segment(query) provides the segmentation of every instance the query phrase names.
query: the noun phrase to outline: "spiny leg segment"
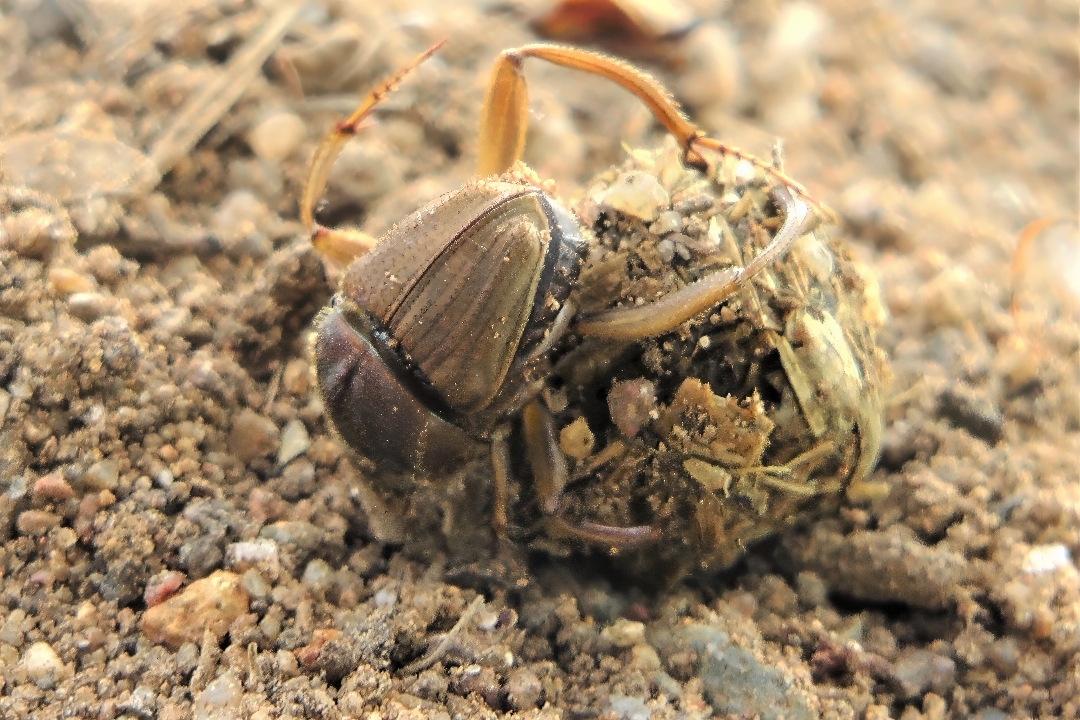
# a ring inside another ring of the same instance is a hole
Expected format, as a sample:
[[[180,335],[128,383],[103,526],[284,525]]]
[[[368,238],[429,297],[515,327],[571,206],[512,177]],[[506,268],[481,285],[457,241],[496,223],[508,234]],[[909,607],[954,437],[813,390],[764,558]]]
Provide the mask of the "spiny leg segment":
[[[697,169],[706,170],[710,164],[702,150],[747,161],[776,179],[798,197],[817,208],[831,220],[836,219],[833,211],[810,196],[805,188],[778,168],[750,153],[711,137],[692,124],[669,93],[650,75],[619,59],[585,50],[559,45],[531,44],[502,52],[494,65],[481,114],[477,173],[482,176],[502,174],[522,157],[528,120],[527,86],[521,69],[525,59],[531,57],[603,77],[623,87],[640,99],[656,118],[676,139],[682,149],[684,163]]]
[[[320,141],[312,159],[300,201],[300,213],[303,224],[310,231],[312,243],[322,254],[341,265],[345,265],[372,248],[377,240],[359,231],[342,229],[332,229],[321,226],[314,221],[314,209],[326,186],[331,169],[343,146],[365,126],[365,121],[378,104],[397,88],[402,79],[410,72],[433,55],[447,41],[443,40],[431,46],[369,92],[349,117],[337,123]]]
[[[668,332],[694,317],[712,308],[747,285],[758,272],[783,255],[804,232],[809,214],[807,204],[792,197],[785,185],[777,184],[771,191],[772,196],[784,210],[784,222],[765,249],[743,268],[734,267],[715,272],[656,300],[640,306],[616,308],[577,318],[574,328],[579,334],[616,339],[632,340],[656,336]]]

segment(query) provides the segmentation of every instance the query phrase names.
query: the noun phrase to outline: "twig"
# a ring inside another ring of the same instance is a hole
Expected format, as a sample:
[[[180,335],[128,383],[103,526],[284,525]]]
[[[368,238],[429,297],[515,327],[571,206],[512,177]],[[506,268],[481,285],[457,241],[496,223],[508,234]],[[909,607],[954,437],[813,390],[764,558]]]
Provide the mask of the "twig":
[[[214,126],[240,97],[288,30],[305,0],[285,0],[263,26],[258,34],[249,40],[228,63],[220,75],[189,100],[154,144],[149,154],[151,161],[158,172],[158,181],[183,157],[188,153],[210,128]]]

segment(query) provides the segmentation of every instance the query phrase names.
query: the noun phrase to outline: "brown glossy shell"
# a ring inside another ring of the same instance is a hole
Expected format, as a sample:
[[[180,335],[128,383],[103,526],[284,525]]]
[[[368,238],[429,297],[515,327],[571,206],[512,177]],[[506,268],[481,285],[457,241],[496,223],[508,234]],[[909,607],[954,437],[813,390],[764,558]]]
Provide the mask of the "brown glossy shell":
[[[354,262],[345,273],[335,305],[320,316],[313,345],[313,363],[327,413],[343,440],[385,472],[425,472],[453,470],[500,419],[514,413],[528,398],[544,359],[531,356],[570,291],[580,266],[583,243],[574,219],[533,185],[489,180],[473,182],[441,197],[401,221],[382,238],[373,251]]]
[[[553,231],[551,203],[536,187],[479,180],[441,197],[396,225],[380,241],[375,250],[351,265],[341,286],[342,295],[374,316],[455,412],[467,415],[487,408],[502,389],[538,300],[543,301],[542,277],[551,275],[559,250],[548,245],[564,243],[563,233]]]

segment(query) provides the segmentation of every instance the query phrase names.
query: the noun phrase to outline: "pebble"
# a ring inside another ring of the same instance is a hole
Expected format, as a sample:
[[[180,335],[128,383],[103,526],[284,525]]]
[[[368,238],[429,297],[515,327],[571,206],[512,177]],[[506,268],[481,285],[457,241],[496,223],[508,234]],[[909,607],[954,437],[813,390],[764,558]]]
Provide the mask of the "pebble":
[[[1041,545],[1033,546],[1027,553],[1022,562],[1022,572],[1038,575],[1052,572],[1062,567],[1068,567],[1070,563],[1070,557],[1069,550],[1064,544]]]
[[[89,277],[69,268],[55,267],[49,269],[49,280],[50,286],[55,293],[63,295],[88,292],[96,290],[96,283]]]
[[[259,536],[274,541],[280,544],[292,544],[301,550],[310,551],[319,547],[324,537],[323,531],[318,527],[310,523],[302,521],[279,521],[263,528]]]
[[[665,263],[671,263],[675,256],[675,243],[671,240],[666,238],[657,243],[657,251],[661,259]],[[654,223],[652,227],[655,227],[657,223]]]
[[[287,363],[281,376],[281,389],[285,392],[298,397],[306,396],[310,388],[311,374],[311,368],[308,361],[296,358]]]
[[[147,584],[143,594],[144,600],[148,608],[161,604],[177,591],[185,579],[184,574],[176,571],[165,571],[153,576]]]
[[[154,482],[158,487],[166,490],[170,488],[175,481],[175,476],[168,468],[163,468],[154,475]]]
[[[224,555],[220,546],[223,533],[219,531],[197,536],[182,544],[177,555],[178,562],[192,577],[201,578],[205,577],[222,563]]]
[[[267,162],[278,162],[292,155],[304,140],[306,133],[306,127],[302,118],[290,112],[278,111],[270,114],[261,119],[248,134],[247,140],[256,156]]]
[[[110,564],[99,586],[99,590],[103,598],[110,601],[115,601],[121,606],[129,604],[137,600],[140,596],[146,582],[148,572],[144,563],[134,558],[129,557]]]
[[[958,382],[947,387],[940,395],[938,405],[938,413],[956,426],[966,430],[974,436],[992,445],[997,443],[1002,437],[1004,419],[1002,413],[985,393]]]
[[[29,207],[19,212],[11,214],[0,223],[0,239],[17,254],[30,259],[42,259],[48,255],[53,247],[64,244],[73,244],[75,237],[75,233],[71,225],[55,215],[40,208]]]
[[[139,685],[132,692],[128,699],[118,705],[117,710],[121,713],[133,715],[143,720],[153,720],[157,715],[157,696],[155,691],[144,685]]]
[[[932,610],[942,610],[953,604],[957,589],[969,571],[966,559],[944,543],[929,547],[922,543],[911,529],[903,525],[893,525],[882,531],[860,530],[846,536],[824,526],[815,527],[809,537],[787,546],[804,568],[817,574],[831,591],[868,601],[897,601]]]
[[[333,628],[326,628],[322,629],[317,629],[312,632],[312,638],[311,642],[295,651],[295,656],[301,665],[310,669],[316,667],[319,661],[319,655],[325,645],[330,642],[338,639],[341,635],[341,631]]]
[[[206,688],[194,698],[193,707],[193,716],[195,720],[240,720],[244,715],[242,705],[243,689],[239,679],[233,671],[226,671],[209,683]]]
[[[805,697],[794,689],[794,679],[777,668],[762,665],[750,651],[732,644],[728,635],[712,627],[701,624],[692,624],[680,627],[677,633],[678,642],[697,652],[696,669],[702,683],[706,698],[716,713],[759,717],[763,720],[801,720],[816,717]]]
[[[799,73],[801,66],[817,53],[819,42],[829,25],[829,19],[821,8],[811,2],[791,2],[783,5],[775,18],[764,47],[761,51],[761,57],[766,59],[757,70],[760,78],[770,85],[783,84]]]
[[[35,481],[31,495],[34,500],[40,502],[51,502],[62,501],[72,497],[74,491],[59,473],[50,473]]]
[[[640,622],[619,618],[612,625],[605,628],[601,633],[601,637],[609,641],[614,646],[618,648],[625,648],[634,646],[644,642],[645,636],[645,625]]]
[[[59,525],[61,518],[59,515],[45,511],[35,510],[28,510],[19,514],[16,524],[17,529],[20,534],[29,536],[38,537],[45,535],[49,530]]]
[[[670,197],[655,176],[649,174],[629,172],[622,175],[606,190],[601,193],[599,197],[595,198],[597,202],[620,212],[650,223],[657,219],[661,210],[670,208]]]
[[[649,645],[643,643],[634,646],[631,650],[631,658],[630,665],[644,670],[653,671],[658,671],[661,667],[661,662],[656,650]]]
[[[962,328],[973,322],[981,322],[985,316],[984,301],[986,290],[984,283],[970,269],[960,266],[951,266],[942,271],[921,289],[920,298],[925,310],[927,321],[934,327],[954,326]]]
[[[638,378],[614,383],[608,396],[608,403],[611,419],[626,438],[633,438],[650,419],[656,411],[656,396],[655,385],[651,381]]]
[[[711,110],[730,112],[744,93],[745,72],[739,48],[730,31],[720,24],[711,22],[699,26],[690,32],[680,43],[680,51],[686,62],[684,69],[678,74],[675,88],[680,99],[699,110],[694,114],[698,116]]]
[[[334,579],[334,572],[328,563],[320,559],[314,559],[308,563],[304,571],[302,578],[303,583],[310,588],[318,590],[326,590],[332,583]]]
[[[283,467],[294,459],[305,453],[311,444],[308,432],[304,423],[298,419],[292,419],[285,427],[281,435],[281,442],[278,449],[277,458],[278,467]]]
[[[618,720],[649,720],[652,714],[644,700],[619,694],[612,694],[609,698],[609,703],[611,715]]]
[[[955,662],[951,659],[921,648],[912,647],[902,651],[892,667],[893,678],[899,683],[903,697],[910,698],[917,697],[929,689],[942,692],[953,686],[956,671]]]
[[[263,600],[270,596],[272,589],[258,570],[251,568],[244,573],[241,577],[241,585],[253,600]]]
[[[269,540],[257,540],[232,543],[227,547],[225,562],[229,568],[238,572],[243,572],[253,567],[257,567],[263,570],[272,570],[275,576],[279,566],[279,551],[277,543]]]
[[[115,139],[61,127],[38,132],[22,133],[9,138],[5,144],[5,160],[10,182],[16,185],[22,184],[65,202],[98,196],[115,195],[137,188],[150,189],[158,177],[157,170],[148,157],[138,150]]]
[[[136,263],[123,257],[113,245],[98,245],[85,254],[85,258],[88,269],[99,282],[107,284],[112,284],[117,282],[126,275],[134,272],[137,267]]]
[[[268,456],[278,446],[278,430],[273,421],[249,409],[244,409],[235,418],[228,439],[228,446],[231,452],[242,462],[246,463],[257,458]]]
[[[795,585],[796,592],[800,603],[808,607],[819,607],[825,605],[828,600],[828,588],[820,577],[814,572],[804,571],[797,574]]]
[[[96,491],[116,489],[119,478],[119,470],[115,460],[102,460],[91,465],[82,477],[82,483],[87,489]]]
[[[193,582],[181,593],[146,611],[140,623],[140,630],[152,642],[165,645],[174,650],[188,642],[197,644],[201,643],[204,631],[208,630],[218,639],[222,638],[234,620],[248,611],[249,597],[241,585],[239,575],[226,571],[218,571],[207,577]]]
[[[388,590],[380,590],[374,594],[374,602],[377,607],[393,606],[397,601],[397,595],[395,592]]]
[[[673,210],[667,210],[660,213],[658,217],[650,226],[650,232],[659,235],[663,235],[682,230],[682,214]]]
[[[19,647],[23,644],[25,637],[21,626],[26,619],[26,614],[24,610],[20,608],[16,608],[9,613],[9,615],[0,628],[0,643],[4,643],[15,647]]]
[[[52,689],[65,672],[65,666],[55,651],[47,642],[37,642],[30,646],[23,656],[21,663],[23,668],[32,682],[42,689]]]
[[[590,455],[594,446],[595,438],[584,417],[580,417],[561,429],[559,442],[560,448],[567,456],[582,460]]]
[[[72,316],[89,323],[111,314],[115,314],[117,307],[115,299],[98,292],[76,292],[67,297],[67,310]]]
[[[912,56],[912,64],[940,85],[946,92],[975,98],[985,90],[988,64],[975,47],[954,31],[942,25],[927,23],[919,26],[911,35],[914,45]]]
[[[267,205],[254,193],[246,188],[230,191],[221,202],[214,214],[212,227],[227,248],[234,248],[248,244],[258,245],[267,242],[265,235],[274,219]]]

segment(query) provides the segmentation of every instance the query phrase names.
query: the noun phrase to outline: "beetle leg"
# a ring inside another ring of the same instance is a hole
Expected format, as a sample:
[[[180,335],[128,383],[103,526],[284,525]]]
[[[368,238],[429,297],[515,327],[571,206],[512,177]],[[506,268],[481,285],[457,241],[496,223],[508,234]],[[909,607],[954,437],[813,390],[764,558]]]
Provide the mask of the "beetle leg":
[[[776,184],[771,191],[774,198],[784,208],[784,222],[765,249],[743,268],[729,268],[712,274],[662,297],[658,300],[639,306],[610,309],[578,319],[574,331],[584,335],[629,340],[656,336],[669,331],[697,315],[710,309],[745,286],[757,273],[784,254],[803,233],[809,213],[807,205],[800,199],[794,199],[783,184]]]
[[[559,515],[561,495],[568,480],[568,475],[565,458],[558,444],[553,419],[549,411],[539,401],[532,401],[523,408],[522,417],[527,455],[533,474],[536,491],[539,498],[541,511],[563,533],[586,543],[620,549],[630,548],[655,540],[660,536],[658,530],[650,526],[616,527],[587,522],[576,524],[569,523]]]
[[[326,186],[330,171],[344,144],[366,126],[365,121],[374,109],[389,93],[393,92],[404,77],[438,50],[446,41],[440,41],[430,47],[369,92],[349,117],[337,123],[320,141],[313,156],[300,200],[300,214],[303,224],[311,233],[312,242],[316,249],[336,262],[346,264],[356,257],[371,249],[377,241],[358,231],[328,229],[314,222],[314,209]]]
[[[504,427],[499,427],[492,434],[491,441],[491,453],[493,476],[493,528],[496,536],[500,541],[506,539],[508,522],[507,518],[508,486],[510,471],[509,451],[506,438],[506,431]]]
[[[568,474],[565,458],[556,440],[554,422],[549,412],[538,401],[532,401],[523,408],[522,415],[527,454],[542,512],[546,515],[553,516],[558,513],[561,494],[567,482]]]
[[[577,311],[577,306],[572,298],[567,298],[550,326],[546,335],[540,344],[529,353],[528,358],[530,360],[546,355],[559,340],[563,337],[573,321]]]
[[[528,97],[522,66],[525,58],[534,57],[562,66],[601,76],[625,88],[641,100],[657,119],[676,139],[682,149],[684,163],[704,171],[710,166],[702,150],[747,161],[775,178],[798,196],[811,203],[832,219],[836,214],[809,195],[805,188],[778,168],[750,153],[706,135],[689,121],[671,95],[650,75],[619,59],[593,52],[566,46],[543,44],[531,44],[502,52],[495,62],[481,113],[478,150],[478,174],[484,176],[501,174],[522,158],[528,121]]]

